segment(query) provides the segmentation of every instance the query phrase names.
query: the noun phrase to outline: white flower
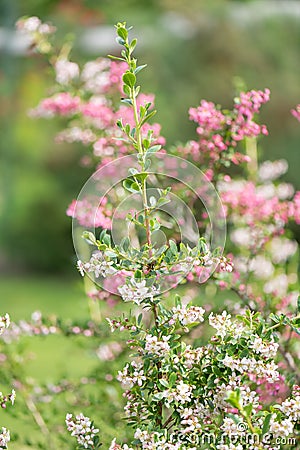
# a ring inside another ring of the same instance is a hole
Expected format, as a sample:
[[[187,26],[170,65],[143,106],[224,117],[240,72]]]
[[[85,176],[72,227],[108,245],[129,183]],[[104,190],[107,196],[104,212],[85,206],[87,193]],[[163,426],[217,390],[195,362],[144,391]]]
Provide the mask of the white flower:
[[[85,272],[94,273],[96,278],[100,276],[104,277],[104,278],[108,275],[114,275],[117,271],[113,266],[113,262],[106,260],[103,253],[99,251],[93,252],[93,254],[89,262],[84,263],[79,259],[77,263],[77,267],[82,276],[83,276]]]
[[[106,90],[110,83],[110,73],[109,75],[110,62],[109,60],[100,58],[94,61],[87,62],[83,68],[81,77],[85,84],[85,89],[96,94],[103,94]]]
[[[158,356],[161,356],[168,352],[169,352],[170,348],[168,341],[170,337],[163,336],[162,340],[161,341],[155,336],[148,334],[145,339],[146,343],[145,346],[145,350],[150,353],[155,354]]]
[[[0,434],[0,447],[7,448],[7,445],[10,441],[10,434],[9,430],[8,430],[4,427],[2,427],[2,430]]]
[[[0,317],[0,336],[4,331],[5,329],[9,327],[10,323],[10,317],[8,313],[7,312],[4,316]]]
[[[12,389],[12,392],[10,396],[10,400],[12,405],[14,405],[14,404],[16,397],[16,393],[14,389]]]
[[[139,305],[143,300],[147,299],[151,301],[155,295],[159,294],[159,289],[154,286],[146,286],[146,280],[139,281],[135,279],[131,279],[128,283],[122,286],[118,287],[119,292],[125,302],[132,301]]]
[[[258,173],[260,180],[264,182],[274,180],[278,178],[282,175],[287,172],[288,168],[288,164],[286,160],[283,159],[272,162],[270,161],[265,161],[259,168]]]
[[[177,305],[179,306],[172,308],[173,314],[173,319],[178,319],[181,324],[185,326],[186,325],[199,322],[203,322],[204,320],[203,314],[204,315],[205,314],[205,310],[204,309],[200,307],[194,306],[187,307],[186,305],[181,305],[183,306]]]
[[[296,253],[298,247],[297,242],[286,238],[274,237],[270,243],[272,258],[275,264],[280,264],[285,263],[288,258],[292,256]]]
[[[87,417],[86,417],[81,413],[75,417],[75,420],[73,420],[73,415],[68,413],[65,421],[67,426],[67,430],[72,434],[70,435],[76,437],[78,444],[82,445],[85,448],[89,448],[93,443],[93,439],[95,435],[99,432],[99,429],[96,429],[92,424],[91,420]]]
[[[279,437],[287,437],[291,434],[292,434],[294,429],[294,425],[291,420],[292,419],[285,419],[281,422],[277,422],[276,414],[273,414],[270,424],[270,432],[274,434],[274,436]]]
[[[296,395],[295,398],[289,398],[283,402],[281,406],[280,405],[280,410],[293,421],[297,421],[300,420],[300,395]]]
[[[276,355],[279,345],[278,343],[275,343],[273,339],[269,342],[263,342],[263,340],[258,336],[256,336],[253,343],[250,343],[249,346],[251,348],[258,354],[260,354],[268,358],[274,358]]]
[[[224,310],[221,315],[214,315],[212,312],[209,317],[209,324],[214,328],[217,330],[216,335],[224,338],[226,335],[229,330],[230,332],[231,326],[232,328],[232,323],[230,319],[231,315],[227,313],[228,312]]]
[[[42,24],[41,20],[37,17],[35,16],[31,16],[33,17],[30,17],[23,22],[23,26],[22,29],[27,32],[30,33],[32,33],[38,31],[41,24]]]
[[[66,85],[70,83],[70,81],[71,81],[79,76],[79,68],[78,64],[69,61],[65,59],[58,59],[55,65],[56,76],[56,80],[59,84]]]

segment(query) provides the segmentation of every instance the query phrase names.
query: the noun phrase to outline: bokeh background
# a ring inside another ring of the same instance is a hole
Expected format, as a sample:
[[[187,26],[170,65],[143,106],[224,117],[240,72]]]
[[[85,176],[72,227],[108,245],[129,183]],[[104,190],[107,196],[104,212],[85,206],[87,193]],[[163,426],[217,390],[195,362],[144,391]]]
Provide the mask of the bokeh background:
[[[299,171],[299,148],[300,126],[290,114],[290,110],[300,99],[300,2],[289,0],[230,1],[172,0],[26,0],[0,0],[0,15],[1,24],[0,37],[1,63],[0,75],[1,113],[0,265],[3,273],[51,275],[73,274],[70,221],[65,215],[65,207],[77,193],[89,172],[78,165],[81,147],[54,144],[54,136],[60,125],[52,121],[29,119],[27,110],[35,106],[51,85],[51,79],[45,63],[38,57],[29,58],[14,32],[14,23],[21,15],[39,15],[43,21],[50,20],[57,26],[60,34],[70,33],[75,42],[73,57],[83,61],[114,51],[114,23],[125,20],[134,26],[140,42],[138,52],[142,61],[147,61],[149,68],[143,75],[142,82],[145,90],[156,94],[158,117],[169,145],[192,138],[194,134],[194,125],[188,121],[188,106],[196,105],[204,98],[230,107],[236,84],[242,82],[249,88],[271,88],[271,101],[263,110],[261,120],[269,126],[270,136],[261,141],[261,159],[287,158],[290,166],[286,179],[300,188]]]
[[[300,124],[290,115],[290,109],[300,102],[300,1],[292,0],[227,1],[221,0],[0,0],[0,203],[0,311],[9,312],[13,320],[30,317],[31,312],[38,309],[46,314],[53,313],[67,317],[80,317],[87,314],[87,304],[80,277],[74,267],[75,259],[71,235],[71,221],[65,214],[66,207],[79,192],[91,171],[77,164],[84,150],[78,145],[56,144],[53,136],[60,130],[59,122],[29,119],[27,112],[47,93],[52,81],[46,63],[38,56],[28,57],[23,44],[17,37],[14,30],[15,21],[22,15],[35,15],[56,25],[61,37],[68,33],[74,41],[73,60],[86,61],[115,51],[113,25],[120,20],[134,26],[139,42],[137,52],[141,63],[147,62],[149,68],[140,76],[144,91],[156,93],[157,118],[169,146],[195,137],[194,125],[188,121],[188,108],[199,104],[202,97],[230,108],[237,83],[252,89],[271,88],[271,102],[263,108],[261,119],[269,127],[270,135],[261,140],[259,146],[259,158],[273,160],[284,157],[289,163],[289,170],[284,179],[300,189],[299,166]],[[43,379],[48,375],[47,363],[51,357],[54,374],[78,371],[79,353],[71,355],[67,344],[57,353],[57,342],[47,344],[38,343],[35,348],[37,358],[28,364],[28,375],[33,373]],[[299,226],[295,236],[300,241]]]

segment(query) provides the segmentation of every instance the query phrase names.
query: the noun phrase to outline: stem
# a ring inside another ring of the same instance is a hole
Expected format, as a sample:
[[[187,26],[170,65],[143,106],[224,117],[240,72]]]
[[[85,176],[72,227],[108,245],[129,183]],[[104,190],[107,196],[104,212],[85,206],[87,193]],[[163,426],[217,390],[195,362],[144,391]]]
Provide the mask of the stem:
[[[142,193],[143,205],[145,217],[145,225],[146,231],[147,243],[149,247],[149,257],[152,258],[151,241],[151,235],[149,217],[149,209],[147,197],[147,190],[146,177],[142,184]],[[140,124],[137,105],[135,92],[135,88],[131,88],[131,99],[133,108],[135,124],[136,128],[136,138],[139,155],[144,155],[144,148],[143,148],[141,132],[140,128]],[[142,167],[143,173],[145,170],[144,161],[142,163]],[[129,63],[130,65],[130,58]]]
[[[245,142],[246,148],[246,153],[251,159],[252,160],[248,163],[249,175],[251,180],[255,181],[257,173],[258,167],[257,145],[257,141],[256,138],[246,138]]]
[[[49,447],[49,449],[53,449],[51,434],[42,416],[38,410],[35,404],[30,395],[25,394],[24,397],[26,405],[28,409],[31,413],[36,423],[44,435],[47,436]]]

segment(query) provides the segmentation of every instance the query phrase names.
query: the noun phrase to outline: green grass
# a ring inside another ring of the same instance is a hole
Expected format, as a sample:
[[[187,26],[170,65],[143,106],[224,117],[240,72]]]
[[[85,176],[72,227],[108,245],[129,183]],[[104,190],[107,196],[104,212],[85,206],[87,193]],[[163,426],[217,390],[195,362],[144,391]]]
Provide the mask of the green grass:
[[[33,311],[40,310],[44,315],[54,314],[66,318],[79,318],[88,314],[88,305],[81,278],[75,279],[71,279],[40,277],[9,276],[3,277],[0,277],[0,311],[9,313],[12,321],[17,321],[21,319],[29,319]]]

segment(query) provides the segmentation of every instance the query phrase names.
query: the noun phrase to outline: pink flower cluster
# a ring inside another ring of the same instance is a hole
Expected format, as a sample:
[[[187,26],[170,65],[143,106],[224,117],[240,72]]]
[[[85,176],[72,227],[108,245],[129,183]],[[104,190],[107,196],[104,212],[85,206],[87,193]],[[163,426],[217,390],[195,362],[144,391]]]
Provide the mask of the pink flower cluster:
[[[224,160],[230,161],[236,164],[250,161],[249,157],[232,151],[236,147],[237,143],[247,137],[256,137],[262,134],[269,134],[265,125],[260,125],[254,121],[254,115],[260,112],[261,105],[269,101],[270,92],[267,88],[263,91],[256,91],[242,92],[239,97],[235,99],[234,107],[232,112],[222,112],[213,102],[209,102],[202,100],[200,106],[196,108],[190,108],[189,113],[190,120],[192,120],[198,124],[197,132],[200,137],[199,141],[190,141],[186,147],[180,150],[186,154],[190,153],[195,160],[203,161],[206,154],[211,166],[215,161]]]
[[[297,192],[293,200],[291,201],[281,201],[276,195],[269,198],[264,196],[262,191],[260,193],[254,183],[250,182],[241,183],[237,190],[237,185],[230,190],[230,185],[225,191],[221,192],[221,199],[228,215],[232,212],[237,213],[245,220],[248,225],[252,225],[263,222],[266,223],[285,224],[290,220],[294,220],[298,225],[300,222],[300,192]]]
[[[61,92],[63,93],[58,93],[51,97],[42,100],[38,107],[30,111],[31,117],[43,117],[48,118],[52,117],[56,115],[65,116],[71,116],[78,113],[80,104],[80,99],[77,95],[73,97],[70,93],[66,92]]]
[[[80,200],[73,200],[69,206],[67,210],[67,215],[77,220],[79,224],[83,226],[88,228],[93,227],[97,228],[100,227],[107,229],[111,229],[111,217],[112,213],[109,209],[105,207],[107,203],[107,199],[104,197],[99,205],[99,199],[95,199],[94,201],[86,199]]]
[[[81,142],[85,145],[92,145],[94,155],[107,163],[117,155],[129,154],[133,150],[122,140],[124,136],[116,124],[118,119],[122,118],[123,123],[134,127],[135,123],[132,109],[125,105],[119,106],[120,94],[122,94],[122,75],[127,67],[125,63],[113,62],[103,57],[86,63],[81,72],[78,66],[74,67],[75,63],[65,60],[58,60],[55,64],[57,87],[60,91],[48,98],[43,99],[38,106],[30,111],[31,117],[38,117],[51,118],[57,115],[69,118],[68,127],[57,135],[57,142]],[[152,125],[145,123],[141,129],[143,137],[147,137],[148,131],[153,130],[154,143],[164,145],[166,140],[160,135],[161,127],[157,122]],[[138,108],[149,103],[154,106],[154,95],[141,95],[137,97]],[[72,83],[75,78],[83,86],[81,91],[72,87]],[[117,98],[116,107],[113,103]],[[82,91],[85,95],[79,96]],[[65,91],[68,86],[68,92]]]

